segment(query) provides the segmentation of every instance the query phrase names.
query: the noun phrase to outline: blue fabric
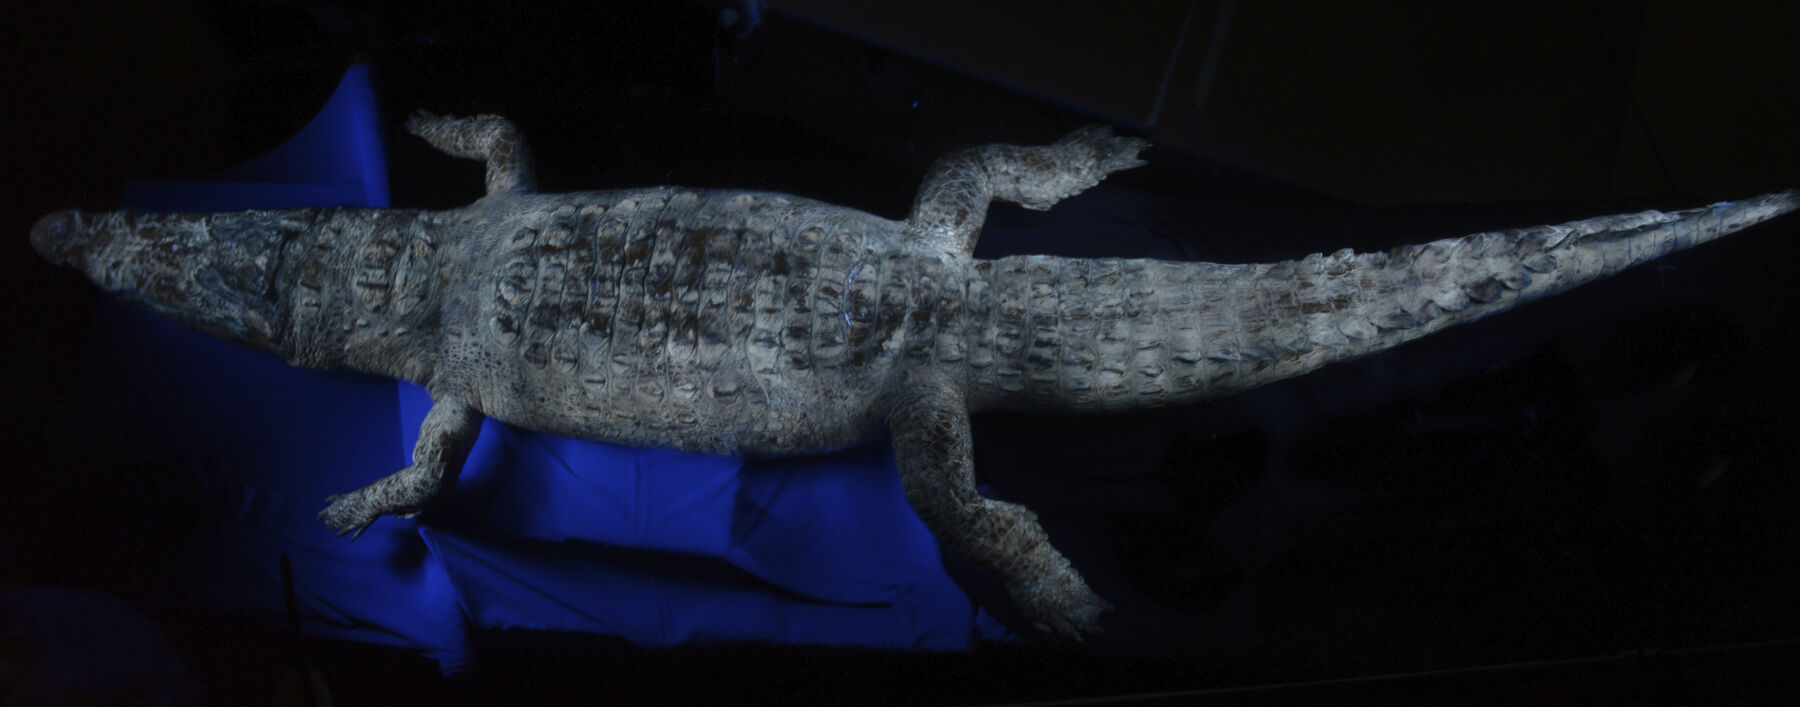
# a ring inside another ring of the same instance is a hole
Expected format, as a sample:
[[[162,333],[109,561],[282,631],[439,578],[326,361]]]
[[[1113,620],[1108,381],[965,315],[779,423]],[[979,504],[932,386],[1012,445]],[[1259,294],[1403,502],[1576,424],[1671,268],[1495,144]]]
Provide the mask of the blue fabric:
[[[355,542],[336,537],[314,518],[328,494],[352,491],[406,465],[430,400],[418,386],[366,377],[295,369],[273,357],[204,336],[137,308],[108,302],[97,316],[94,372],[156,444],[191,462],[207,487],[209,507],[225,521],[195,545],[192,566],[181,569],[187,596],[217,610],[242,611],[277,620],[283,611],[278,558],[291,556],[305,628],[314,634],[404,647],[434,658],[449,673],[467,663],[469,627],[569,630],[614,634],[648,646],[723,640],[962,650],[980,636],[1004,635],[945,574],[934,541],[903,500],[885,439],[823,457],[751,462],[576,441],[486,422],[458,485],[440,506],[411,521],[385,517]],[[130,184],[121,203],[124,208],[215,211],[324,205],[386,206],[385,174],[366,67],[353,67],[319,117],[283,147],[208,181]]]
[[[307,631],[320,635],[407,648],[431,657],[451,671],[467,662],[466,629],[444,568],[419,550],[415,521],[388,520],[354,544],[332,536],[314,517],[329,494],[350,490],[408,464],[396,441],[400,416],[391,381],[293,368],[278,358],[200,334],[143,309],[108,300],[97,313],[91,361],[93,374],[132,416],[130,423],[166,457],[185,460],[199,477],[207,510],[221,522],[195,541],[188,566],[174,569],[182,590],[176,595],[212,610],[247,613],[279,621],[284,607],[278,559],[290,555]],[[201,181],[127,183],[120,200],[123,208],[171,211],[224,211],[330,205],[387,207],[386,172],[366,66],[352,66],[318,116],[293,138],[264,156]]]
[[[512,428],[487,420],[455,492],[443,508],[444,526],[423,532],[433,556],[443,563],[472,621],[481,627],[578,630],[620,635],[644,645],[672,645],[694,640],[764,640],[789,643],[958,650],[972,645],[976,615],[971,602],[943,571],[934,540],[905,503],[885,439],[825,456],[755,461],[618,447]],[[401,414],[410,444],[431,402],[419,387],[402,383]]]
[[[121,205],[126,208],[173,210],[222,211],[344,205],[383,208],[389,206],[386,163],[368,65],[352,65],[320,112],[290,140],[255,159],[196,181],[155,182],[129,181],[122,192]]]

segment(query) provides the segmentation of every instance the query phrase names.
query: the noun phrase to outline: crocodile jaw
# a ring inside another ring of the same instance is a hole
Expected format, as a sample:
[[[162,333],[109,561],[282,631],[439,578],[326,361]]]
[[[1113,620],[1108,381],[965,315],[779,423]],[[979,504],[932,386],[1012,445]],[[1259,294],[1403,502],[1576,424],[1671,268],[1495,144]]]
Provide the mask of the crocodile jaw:
[[[269,228],[269,219],[245,218],[246,214],[154,214],[135,212],[86,213],[64,209],[43,217],[32,228],[30,238],[34,249],[47,260],[79,270],[99,286],[215,336],[278,353],[286,305],[278,277],[288,243],[307,229],[300,222]]]

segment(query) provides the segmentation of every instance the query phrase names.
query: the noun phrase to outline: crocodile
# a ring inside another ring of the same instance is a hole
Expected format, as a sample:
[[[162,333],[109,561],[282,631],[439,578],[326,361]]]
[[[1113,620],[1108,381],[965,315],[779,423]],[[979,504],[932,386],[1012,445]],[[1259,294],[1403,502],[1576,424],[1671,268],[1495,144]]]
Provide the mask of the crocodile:
[[[781,193],[664,187],[573,193],[538,193],[529,149],[516,126],[500,116],[442,117],[420,111],[406,129],[450,155],[485,161],[486,195],[451,210],[316,208],[226,213],[54,212],[33,225],[30,241],[42,257],[75,267],[100,286],[208,333],[280,355],[296,366],[357,371],[417,382],[433,397],[409,466],[356,491],[330,496],[318,519],[352,540],[383,515],[416,515],[451,489],[484,418],[574,438],[739,457],[800,455],[844,448],[888,431],[905,497],[941,544],[998,574],[1039,631],[1078,639],[1098,631],[1108,604],[1091,590],[1026,507],[979,493],[971,460],[970,414],[990,410],[1097,413],[1173,405],[1223,396],[1386,348],[1579,285],[1789,212],[1800,204],[1800,190],[1668,213],[1648,211],[1458,237],[1375,252],[1340,251],[1263,265],[1018,255],[989,261],[971,256],[991,200],[1042,210],[1142,161],[1147,141],[1088,126],[1046,146],[985,145],[950,153],[933,163],[904,221]]]

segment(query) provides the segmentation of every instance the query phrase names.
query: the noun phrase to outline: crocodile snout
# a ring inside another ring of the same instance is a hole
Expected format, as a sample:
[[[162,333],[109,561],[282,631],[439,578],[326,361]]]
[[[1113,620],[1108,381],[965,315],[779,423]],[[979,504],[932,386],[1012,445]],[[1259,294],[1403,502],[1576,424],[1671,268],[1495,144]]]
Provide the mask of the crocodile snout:
[[[79,214],[73,210],[61,210],[52,213],[38,220],[31,229],[30,237],[33,248],[44,258],[51,261],[61,263],[72,238],[79,232]]]

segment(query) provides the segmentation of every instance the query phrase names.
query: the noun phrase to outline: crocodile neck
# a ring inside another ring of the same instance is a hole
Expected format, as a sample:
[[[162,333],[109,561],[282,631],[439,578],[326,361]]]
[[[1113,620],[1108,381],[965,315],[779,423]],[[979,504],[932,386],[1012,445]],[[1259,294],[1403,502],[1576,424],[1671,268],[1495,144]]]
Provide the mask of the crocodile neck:
[[[324,369],[343,368],[427,384],[434,364],[432,353],[439,334],[440,298],[455,258],[439,255],[448,230],[444,225],[446,214],[411,210],[338,209],[322,220],[313,237],[290,243],[289,262],[295,264],[283,277],[289,291],[291,334],[285,355],[296,366]]]

